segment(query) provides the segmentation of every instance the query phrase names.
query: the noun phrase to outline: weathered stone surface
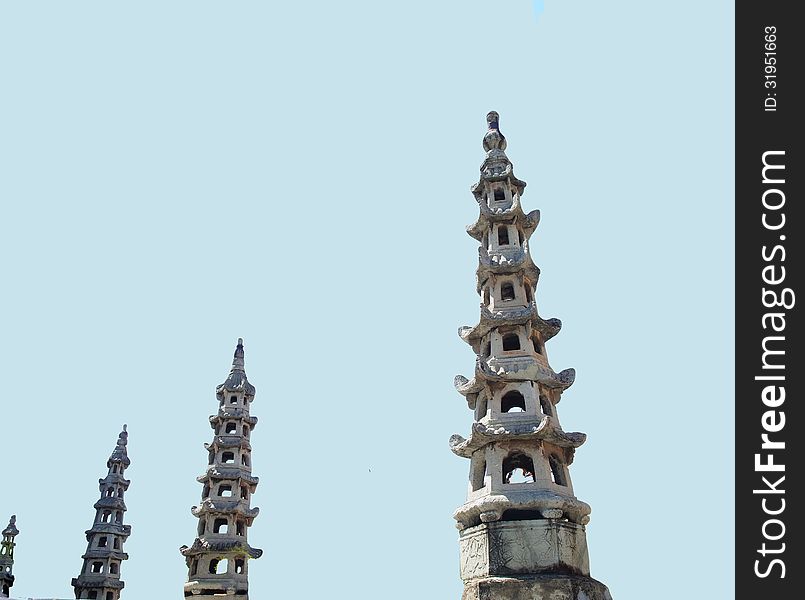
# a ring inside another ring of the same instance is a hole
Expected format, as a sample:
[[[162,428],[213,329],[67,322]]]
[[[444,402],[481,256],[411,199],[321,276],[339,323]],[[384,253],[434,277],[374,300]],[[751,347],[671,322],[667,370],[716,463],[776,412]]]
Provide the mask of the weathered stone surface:
[[[15,538],[19,533],[16,523],[16,515],[11,515],[8,526],[1,532],[2,536],[2,540],[0,543],[0,598],[8,598],[10,595],[10,590],[14,583],[15,577],[13,574]]]
[[[248,531],[259,512],[259,508],[252,508],[250,502],[259,480],[251,474],[251,449],[250,437],[258,419],[249,413],[256,389],[246,377],[243,340],[239,339],[234,355],[232,367],[226,381],[215,388],[219,404],[218,414],[210,417],[210,424],[215,433],[212,443],[204,445],[210,456],[207,473],[196,479],[204,485],[201,503],[190,510],[199,520],[196,538],[191,546],[182,546],[179,551],[184,555],[188,569],[188,579],[184,586],[184,596],[201,599],[213,597],[217,600],[248,600],[248,561],[260,557],[263,551],[248,544]]]
[[[550,571],[589,575],[589,562],[585,531],[583,526],[572,523],[550,519],[529,520],[485,523],[463,531],[460,537],[461,561],[461,575],[464,580],[487,576],[524,575]]]
[[[467,500],[453,514],[460,533],[461,575],[466,585],[464,600],[610,600],[606,587],[588,577],[590,571],[585,529],[592,508],[575,496],[569,470],[576,450],[585,441],[585,434],[563,431],[556,408],[563,393],[575,382],[575,370],[554,371],[549,362],[545,343],[559,332],[562,323],[557,319],[542,319],[537,312],[536,292],[540,271],[531,258],[529,240],[539,223],[540,211],[524,212],[521,202],[526,183],[514,177],[512,164],[506,155],[507,142],[499,128],[499,114],[491,111],[487,116],[488,128],[482,144],[486,153],[478,183],[471,188],[480,209],[479,219],[466,230],[480,245],[475,287],[481,299],[481,319],[475,327],[460,327],[459,336],[471,346],[476,355],[474,377],[457,376],[453,383],[475,415],[470,437],[452,436],[449,443],[454,453],[470,460]]]
[[[123,550],[124,544],[131,533],[131,526],[122,523],[126,509],[124,495],[131,483],[123,476],[131,461],[127,454],[128,431],[125,424],[114,449],[107,462],[108,473],[105,478],[99,480],[100,498],[94,505],[96,512],[92,527],[86,531],[87,549],[82,557],[83,562],[80,574],[71,581],[77,599],[119,600],[121,592],[125,585],[121,578],[122,562],[129,557]]]
[[[469,582],[465,584],[462,600],[612,600],[609,590],[604,584],[590,577],[557,575],[553,574],[523,578],[489,578]]]

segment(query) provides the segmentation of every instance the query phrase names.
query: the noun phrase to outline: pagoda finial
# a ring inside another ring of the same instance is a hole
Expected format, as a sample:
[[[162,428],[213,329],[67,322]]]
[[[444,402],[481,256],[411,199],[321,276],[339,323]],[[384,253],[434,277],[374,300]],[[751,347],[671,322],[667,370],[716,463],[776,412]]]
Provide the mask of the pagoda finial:
[[[119,435],[114,449],[109,459],[109,462],[116,461],[124,462],[126,465],[130,464],[127,454],[127,447],[128,437],[127,426],[125,423]]]
[[[233,362],[232,367],[232,371],[245,371],[245,360],[244,355],[243,340],[242,338],[238,338],[237,346],[235,350]]]
[[[488,152],[494,149],[505,150],[507,146],[506,139],[500,131],[499,126],[499,114],[495,111],[490,111],[487,115],[486,119],[488,124],[488,130],[483,140],[483,147]]]
[[[2,531],[2,534],[8,536],[16,536],[19,532],[16,526],[16,515],[11,515],[7,528]]]

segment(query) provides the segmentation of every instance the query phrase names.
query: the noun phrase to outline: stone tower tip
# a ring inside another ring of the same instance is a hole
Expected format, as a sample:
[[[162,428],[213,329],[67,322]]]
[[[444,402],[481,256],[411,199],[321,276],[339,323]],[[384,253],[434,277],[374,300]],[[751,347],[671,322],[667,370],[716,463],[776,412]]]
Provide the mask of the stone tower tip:
[[[502,133],[499,128],[499,114],[495,111],[490,111],[487,116],[488,129],[483,140],[483,148],[488,152],[495,150],[505,151],[507,145],[505,136]]]
[[[499,130],[499,113],[495,111],[490,111],[487,115],[486,119],[490,129]]]
[[[243,346],[243,338],[238,338],[237,346]]]
[[[127,432],[127,424],[124,424],[123,427],[123,432]]]

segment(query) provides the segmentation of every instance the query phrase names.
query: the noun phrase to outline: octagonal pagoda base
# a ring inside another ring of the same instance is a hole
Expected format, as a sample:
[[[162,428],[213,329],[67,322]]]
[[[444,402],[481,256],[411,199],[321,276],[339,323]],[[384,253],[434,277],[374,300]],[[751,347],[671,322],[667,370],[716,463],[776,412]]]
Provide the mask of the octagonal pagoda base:
[[[462,600],[613,600],[608,589],[603,583],[589,577],[570,575],[545,574],[525,577],[509,578],[493,577],[480,579],[465,583]]]

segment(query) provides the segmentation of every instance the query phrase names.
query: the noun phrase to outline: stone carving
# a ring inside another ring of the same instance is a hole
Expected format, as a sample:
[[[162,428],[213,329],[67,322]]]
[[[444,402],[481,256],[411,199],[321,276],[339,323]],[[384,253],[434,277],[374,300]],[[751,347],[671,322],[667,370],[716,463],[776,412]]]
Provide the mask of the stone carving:
[[[468,500],[453,513],[460,533],[461,575],[465,583],[464,600],[522,600],[541,597],[562,600],[611,600],[605,586],[590,578],[585,528],[591,507],[574,496],[569,470],[576,449],[584,443],[586,434],[563,431],[555,408],[563,393],[576,380],[573,368],[555,372],[548,361],[545,343],[561,330],[561,321],[539,317],[535,297],[540,271],[530,256],[529,239],[540,222],[540,211],[524,212],[520,201],[526,184],[514,176],[512,164],[506,155],[507,142],[499,127],[499,114],[491,111],[487,116],[488,129],[482,141],[486,153],[479,182],[471,188],[479,207],[479,218],[466,231],[481,244],[475,287],[481,298],[480,323],[459,328],[459,335],[477,353],[474,377],[455,376],[454,385],[476,415],[469,439],[455,434],[449,439],[452,452],[471,460]]]
[[[126,424],[123,428],[119,435],[116,446],[107,462],[107,476],[99,480],[101,496],[94,506],[96,513],[92,527],[86,531],[87,549],[82,557],[83,563],[79,576],[71,580],[77,599],[119,600],[124,584],[121,578],[121,564],[129,557],[123,550],[123,545],[130,535],[131,527],[122,523],[126,509],[124,496],[131,482],[125,478],[124,473],[131,463],[127,453],[128,434]]]
[[[10,589],[14,585],[15,577],[13,573],[15,541],[16,537],[19,533],[16,523],[16,515],[12,515],[6,528],[1,532],[2,538],[0,542],[0,598],[6,598],[10,597]]]
[[[247,544],[248,530],[260,509],[250,507],[250,499],[260,481],[251,475],[251,451],[250,436],[257,423],[257,418],[250,415],[250,408],[256,389],[248,381],[245,371],[243,340],[239,338],[231,370],[225,382],[215,389],[219,404],[219,412],[208,419],[214,431],[213,442],[203,445],[210,455],[209,466],[205,474],[196,479],[204,485],[201,503],[190,510],[199,519],[198,536],[191,546],[181,546],[180,551],[185,557],[188,568],[188,580],[184,587],[185,595],[200,599],[208,598],[218,600],[248,600],[248,560],[259,558],[263,552]]]

